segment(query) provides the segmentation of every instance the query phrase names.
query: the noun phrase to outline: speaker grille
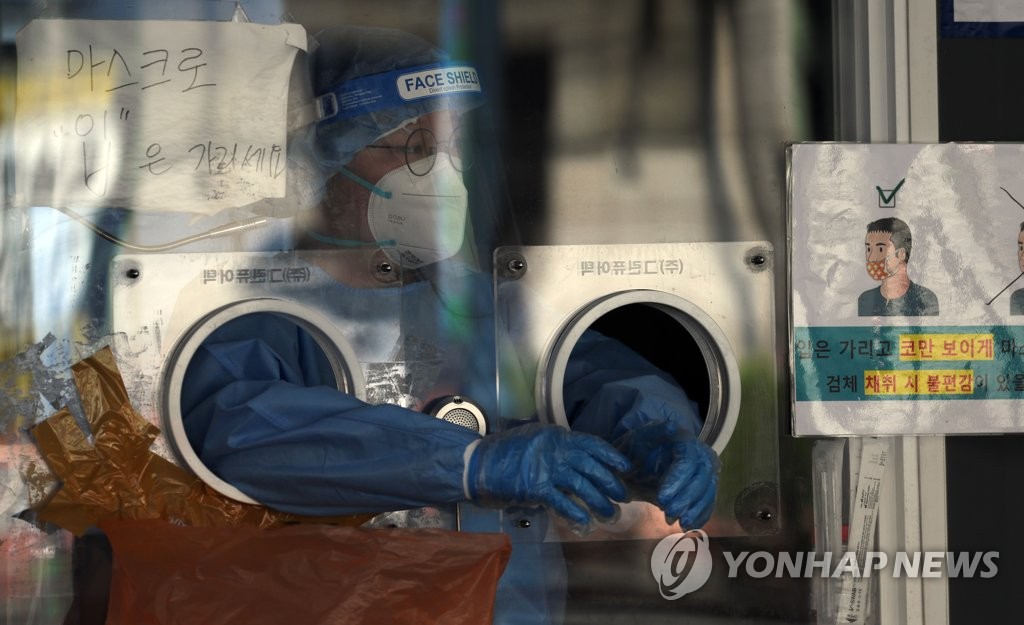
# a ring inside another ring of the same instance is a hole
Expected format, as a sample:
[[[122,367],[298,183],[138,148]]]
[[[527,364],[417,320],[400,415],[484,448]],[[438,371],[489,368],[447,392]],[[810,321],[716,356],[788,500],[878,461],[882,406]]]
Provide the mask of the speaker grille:
[[[470,400],[460,395],[453,395],[438,399],[433,404],[433,408],[428,410],[429,414],[444,421],[466,428],[483,435],[487,433],[487,427],[486,418],[481,409]]]
[[[479,431],[480,425],[475,415],[471,412],[463,408],[455,408],[444,413],[443,420],[475,431]]]

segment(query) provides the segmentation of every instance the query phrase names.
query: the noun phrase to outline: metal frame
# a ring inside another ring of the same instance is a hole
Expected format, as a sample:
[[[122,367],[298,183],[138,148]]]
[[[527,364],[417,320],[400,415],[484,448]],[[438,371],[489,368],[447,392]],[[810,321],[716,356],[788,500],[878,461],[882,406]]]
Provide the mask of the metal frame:
[[[937,17],[935,0],[835,0],[837,139],[851,141],[931,143],[938,141],[937,42]],[[941,436],[900,437],[891,440],[895,452],[887,473],[878,514],[878,548],[883,552],[947,550],[945,438]],[[925,580],[880,576],[878,621],[883,625],[944,625],[949,623],[948,581],[944,577]]]
[[[765,442],[778,440],[775,387],[761,383],[766,379],[776,379],[774,321],[771,314],[774,292],[773,252],[768,242],[740,242],[529,246],[507,246],[496,249],[495,317],[499,368],[499,423],[507,425],[534,420],[568,425],[561,395],[568,356],[585,330],[608,311],[627,305],[646,305],[668,316],[695,341],[706,366],[710,390],[709,417],[700,436],[721,453],[722,475],[714,514],[705,529],[710,536],[727,537],[767,535],[778,531],[778,448]],[[679,532],[676,523],[668,524],[655,506],[638,501],[623,505],[623,518],[613,525],[602,525],[585,537],[563,531],[557,538],[562,541],[652,539]],[[662,262],[674,269],[662,271]]]
[[[376,367],[387,351],[375,351],[360,334],[367,332],[367,319],[350,319],[338,310],[336,284],[324,270],[334,262],[365,263],[384,257],[383,252],[355,249],[299,252],[225,252],[118,255],[110,265],[110,321],[104,332],[125,334],[131,367],[124,379],[127,392],[139,414],[162,430],[153,447],[155,453],[192,471],[218,492],[237,500],[251,503],[250,499],[206,469],[188,443],[181,417],[180,400],[186,368],[204,340],[217,328],[246,314],[263,313],[286,317],[306,331],[320,345],[332,369],[338,388],[360,399],[401,403],[398,374],[386,373],[390,366]],[[374,310],[370,324],[384,328],[397,339],[400,302],[397,295],[393,309],[381,306]],[[397,288],[401,284],[394,271],[381,281],[382,288]],[[246,271],[246,279],[235,281],[235,270]],[[259,280],[248,276],[261,272]]]

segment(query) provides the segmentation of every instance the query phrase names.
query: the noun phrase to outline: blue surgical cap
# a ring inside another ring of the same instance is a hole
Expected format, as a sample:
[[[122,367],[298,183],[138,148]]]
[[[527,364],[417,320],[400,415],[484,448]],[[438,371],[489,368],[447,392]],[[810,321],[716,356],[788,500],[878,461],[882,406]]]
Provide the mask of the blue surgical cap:
[[[323,165],[333,170],[348,163],[356,153],[382,136],[425,114],[442,109],[461,111],[478,105],[481,100],[480,82],[475,69],[466,63],[454,63],[440,50],[422,38],[406,32],[392,29],[346,26],[323,31],[317,36],[318,46],[312,54],[311,69],[313,88],[325,116],[317,125],[317,155]]]

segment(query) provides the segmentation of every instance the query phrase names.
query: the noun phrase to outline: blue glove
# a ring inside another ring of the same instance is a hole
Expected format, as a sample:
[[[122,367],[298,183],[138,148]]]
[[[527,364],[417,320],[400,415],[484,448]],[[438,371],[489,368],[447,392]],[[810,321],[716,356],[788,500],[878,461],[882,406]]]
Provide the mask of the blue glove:
[[[665,513],[667,521],[671,523],[678,519],[684,529],[699,528],[707,522],[713,510],[717,488],[719,464],[715,452],[685,430],[680,430],[672,421],[657,421],[640,426],[628,431],[615,440],[615,446],[633,461],[635,469],[626,478],[642,498],[655,502]]]
[[[603,518],[612,518],[617,510],[613,500],[622,501],[627,497],[626,489],[615,473],[630,469],[629,461],[605,441],[591,435],[576,433],[554,425],[528,425],[502,433],[485,437],[476,444],[466,468],[466,485],[468,498],[507,504],[544,505],[582,527],[590,524],[592,512]]]
[[[702,526],[711,515],[717,488],[718,461],[714,451],[697,440],[703,424],[696,405],[670,376],[621,343],[589,330],[576,345],[568,363],[564,393],[566,410],[574,430],[592,433],[611,442],[631,460],[634,470],[624,477],[637,497],[660,505],[670,523],[677,519],[688,529]]]

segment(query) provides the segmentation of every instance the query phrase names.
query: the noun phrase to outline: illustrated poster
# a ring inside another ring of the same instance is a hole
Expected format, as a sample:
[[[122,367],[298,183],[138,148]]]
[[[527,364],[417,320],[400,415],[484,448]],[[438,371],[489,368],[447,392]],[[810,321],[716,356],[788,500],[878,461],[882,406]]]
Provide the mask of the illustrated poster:
[[[795,435],[875,435],[1015,432],[1024,430],[1024,246],[1024,145],[990,144],[798,144],[789,151],[790,258],[792,282],[791,351]]]

